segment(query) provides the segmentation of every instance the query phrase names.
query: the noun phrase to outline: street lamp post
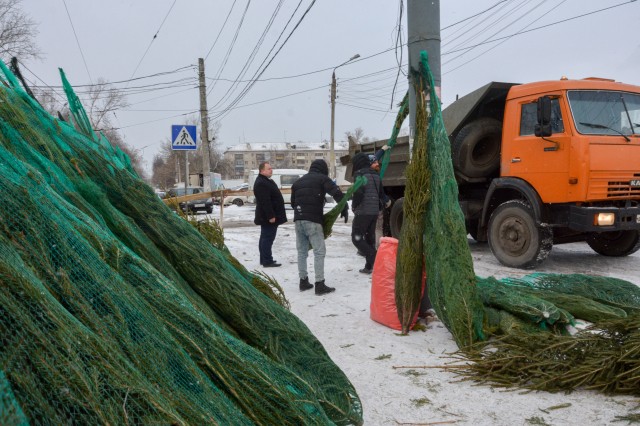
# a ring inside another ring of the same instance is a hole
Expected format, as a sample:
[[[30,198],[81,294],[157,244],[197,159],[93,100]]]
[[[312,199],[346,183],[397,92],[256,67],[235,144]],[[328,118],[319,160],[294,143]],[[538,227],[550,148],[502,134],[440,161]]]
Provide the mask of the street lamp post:
[[[332,179],[336,179],[336,171],[335,166],[336,162],[335,155],[334,142],[335,120],[335,110],[336,88],[337,84],[335,74],[336,69],[360,57],[357,53],[348,60],[341,64],[337,66],[333,69],[331,87],[331,120],[330,143],[330,176]]]

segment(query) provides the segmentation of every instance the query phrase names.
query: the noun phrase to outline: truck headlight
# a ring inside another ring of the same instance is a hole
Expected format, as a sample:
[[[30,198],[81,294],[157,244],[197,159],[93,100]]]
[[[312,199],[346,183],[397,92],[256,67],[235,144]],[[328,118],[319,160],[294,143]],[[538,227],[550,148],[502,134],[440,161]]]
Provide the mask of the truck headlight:
[[[595,217],[595,225],[600,226],[610,226],[614,224],[615,220],[615,214],[613,213],[598,213]]]

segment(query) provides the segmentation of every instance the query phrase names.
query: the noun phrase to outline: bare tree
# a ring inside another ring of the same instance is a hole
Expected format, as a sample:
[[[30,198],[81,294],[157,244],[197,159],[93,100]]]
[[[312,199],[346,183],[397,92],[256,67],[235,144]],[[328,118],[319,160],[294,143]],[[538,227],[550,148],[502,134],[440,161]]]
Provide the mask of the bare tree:
[[[345,135],[348,141],[352,139],[357,143],[359,144],[371,142],[372,140],[376,140],[369,137],[364,136],[364,132],[362,128],[358,127],[353,131],[349,131],[345,132]]]
[[[112,127],[110,114],[114,113],[118,110],[129,106],[125,96],[122,92],[104,79],[100,77],[96,84],[89,87],[86,95],[87,99],[86,104],[87,113],[91,122],[92,126],[95,130]]]
[[[41,54],[35,42],[35,39],[38,33],[36,23],[20,9],[21,0],[0,0],[0,55],[6,60],[12,57],[18,57],[22,59],[33,58],[40,58]]]

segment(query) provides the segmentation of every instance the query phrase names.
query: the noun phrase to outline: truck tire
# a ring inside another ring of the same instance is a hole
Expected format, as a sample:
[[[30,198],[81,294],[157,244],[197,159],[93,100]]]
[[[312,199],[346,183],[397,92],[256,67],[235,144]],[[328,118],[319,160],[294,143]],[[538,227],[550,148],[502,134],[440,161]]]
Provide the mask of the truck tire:
[[[458,133],[452,145],[452,158],[454,168],[466,176],[471,178],[488,177],[499,168],[500,164],[501,134],[502,136],[502,123],[496,119],[485,117],[471,122],[463,127]]]
[[[390,230],[392,237],[393,237],[399,240],[403,221],[403,204],[404,198],[398,198],[394,203],[391,208],[389,220],[390,224]]]
[[[640,232],[635,230],[620,231],[597,233],[591,233],[587,236],[586,243],[597,253],[605,256],[618,257],[627,256],[634,253],[640,249]]]
[[[488,242],[492,252],[499,262],[506,266],[525,269],[532,268],[544,261],[551,250],[553,243],[553,233],[550,227],[536,226],[532,207],[524,200],[512,200],[502,204],[492,213],[489,223]]]
[[[242,199],[234,199],[232,203],[233,204],[239,207],[241,207],[245,204],[244,203]]]

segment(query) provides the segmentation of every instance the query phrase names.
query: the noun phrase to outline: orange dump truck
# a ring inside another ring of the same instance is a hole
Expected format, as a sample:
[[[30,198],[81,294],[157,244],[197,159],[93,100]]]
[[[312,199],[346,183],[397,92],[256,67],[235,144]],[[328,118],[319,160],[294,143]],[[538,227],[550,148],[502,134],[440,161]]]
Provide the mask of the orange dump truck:
[[[545,260],[554,244],[584,241],[597,253],[607,256],[627,256],[640,249],[640,87],[598,78],[563,80],[523,84],[491,83],[455,101],[442,112],[451,144],[452,160],[459,191],[459,203],[464,215],[468,232],[476,241],[488,242],[495,257],[506,266],[530,269]],[[400,234],[404,188],[404,169],[409,158],[409,146],[407,137],[398,139],[383,180],[388,195],[395,200],[389,216],[390,232],[394,237]],[[350,146],[350,155],[360,151],[373,152],[386,142],[385,141]]]

